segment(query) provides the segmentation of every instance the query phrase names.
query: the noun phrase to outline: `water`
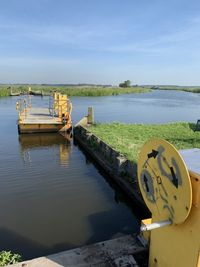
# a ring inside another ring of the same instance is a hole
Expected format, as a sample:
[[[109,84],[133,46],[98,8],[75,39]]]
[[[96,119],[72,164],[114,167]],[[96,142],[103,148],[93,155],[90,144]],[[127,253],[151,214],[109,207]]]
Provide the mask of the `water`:
[[[163,123],[177,121],[187,121],[196,122],[199,117],[200,119],[200,94],[172,91],[161,91],[157,90],[150,93],[112,96],[102,97],[78,97],[72,98],[73,106],[73,117],[75,121],[79,120],[85,114],[86,116],[88,104],[94,107],[95,120],[101,122],[108,122],[117,121],[127,123]]]
[[[0,223],[0,250],[11,250],[22,254],[24,259],[27,259],[60,251],[134,232],[138,230],[139,222],[135,215],[134,205],[130,208],[118,190],[111,185],[105,175],[99,172],[89,159],[80,149],[58,134],[26,135],[18,136],[16,124],[17,116],[15,109],[16,97],[0,99],[0,186],[1,190],[0,201],[1,218]],[[148,94],[101,97],[73,97],[73,118],[74,124],[87,113],[87,106],[93,105],[96,120],[101,122],[118,121],[131,123],[157,123],[173,121],[196,121],[199,117],[200,95],[182,92],[166,91],[156,91]],[[48,107],[48,98],[34,97],[32,105],[43,103]]]

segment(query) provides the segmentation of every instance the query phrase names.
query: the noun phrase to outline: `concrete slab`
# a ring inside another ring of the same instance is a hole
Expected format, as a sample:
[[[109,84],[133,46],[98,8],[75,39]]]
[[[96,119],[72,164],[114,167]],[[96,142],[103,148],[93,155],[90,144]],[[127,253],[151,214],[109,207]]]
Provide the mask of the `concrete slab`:
[[[147,249],[137,240],[136,236],[127,235],[116,239],[110,240],[79,248],[75,249],[44,257],[42,257],[12,265],[8,265],[11,267],[58,267],[65,266],[70,267],[74,266],[79,267],[87,267],[85,266],[95,267],[99,266],[104,267],[112,266],[119,267],[119,266],[124,267],[138,266],[134,258],[134,254],[144,253]]]
[[[181,150],[179,151],[185,162],[187,166],[188,170],[189,170],[195,173],[200,175],[200,149],[196,148],[192,149],[187,149]]]

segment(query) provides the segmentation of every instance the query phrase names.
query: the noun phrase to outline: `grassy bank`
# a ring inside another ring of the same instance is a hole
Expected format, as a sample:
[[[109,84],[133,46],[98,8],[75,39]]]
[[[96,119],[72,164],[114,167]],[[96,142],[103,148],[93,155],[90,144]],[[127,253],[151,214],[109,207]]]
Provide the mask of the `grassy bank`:
[[[113,123],[109,124],[97,124],[90,127],[90,130],[103,140],[125,156],[130,160],[137,163],[138,154],[139,150],[145,142],[151,138],[161,138],[166,140],[173,144],[177,149],[192,148],[200,148],[200,132],[194,132],[195,124],[189,123],[175,123],[156,125],[129,124],[128,124]]]
[[[125,94],[138,93],[142,93],[151,91],[151,90],[146,88],[140,87],[121,88],[119,87],[76,87],[74,88],[58,88],[58,92],[59,91],[66,94],[70,96],[105,96],[116,95]]]
[[[5,97],[10,96],[10,94],[11,90],[10,90],[9,86],[0,86],[0,97]],[[20,93],[18,92],[22,93],[26,93],[24,92],[28,91],[28,89],[22,88],[20,88],[16,86],[12,87],[12,92],[15,93]]]
[[[194,93],[200,93],[200,87],[198,86],[188,87],[190,86],[160,86],[156,87],[151,87],[152,89],[161,90],[173,90],[182,91]]]
[[[94,87],[85,87],[81,86],[77,87],[61,86],[57,86],[33,85],[29,85],[32,89],[32,91],[37,92],[41,92],[45,95],[50,95],[53,90],[60,92],[69,96],[103,96],[116,95],[123,94],[138,93],[142,93],[151,91],[151,89],[142,87],[130,87],[126,88],[114,87],[103,87],[98,86]],[[15,92],[19,92],[24,93],[28,92],[28,85],[27,85],[16,85],[12,86],[12,91]],[[11,90],[7,89],[10,86],[0,86],[0,97],[9,96]]]

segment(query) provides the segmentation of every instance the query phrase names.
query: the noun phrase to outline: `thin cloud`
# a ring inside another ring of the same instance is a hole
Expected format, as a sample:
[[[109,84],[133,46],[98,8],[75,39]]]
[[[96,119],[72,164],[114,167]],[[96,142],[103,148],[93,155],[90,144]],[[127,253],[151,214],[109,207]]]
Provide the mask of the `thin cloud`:
[[[200,40],[200,34],[199,30],[200,26],[200,18],[198,17],[189,21],[188,25],[178,30],[172,30],[172,32],[167,34],[154,35],[153,37],[146,39],[145,38],[138,41],[131,42],[124,44],[123,43],[115,45],[108,46],[104,48],[105,51],[114,52],[134,52],[155,53],[164,53],[169,52],[173,50],[173,45],[177,53],[178,53],[177,49],[177,45],[182,45],[188,42],[194,41],[199,42]]]

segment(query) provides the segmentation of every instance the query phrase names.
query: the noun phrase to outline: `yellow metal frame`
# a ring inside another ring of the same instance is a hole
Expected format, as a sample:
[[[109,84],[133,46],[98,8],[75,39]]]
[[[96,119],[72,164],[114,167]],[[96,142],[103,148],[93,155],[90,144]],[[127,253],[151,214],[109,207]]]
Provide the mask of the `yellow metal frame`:
[[[161,228],[155,229],[147,233],[143,233],[143,236],[150,241],[149,266],[152,267],[200,267],[200,174],[185,171],[185,164],[180,154],[174,147],[164,140],[156,139],[151,140],[145,144],[141,151],[138,163],[138,176],[140,188],[144,199],[152,214],[152,219],[142,220],[142,225],[158,222],[165,219],[171,219],[173,224]],[[155,198],[155,202],[152,202],[151,195],[146,194],[150,192],[156,193],[160,190],[156,182],[153,186],[154,179],[160,181],[166,189],[167,196],[164,201],[175,210],[174,219],[169,217],[164,208],[162,209],[163,204],[159,198]],[[167,169],[161,168],[162,164],[157,164],[157,150],[162,155],[164,160],[172,166],[173,162],[179,170],[176,174],[178,178],[179,175],[178,186],[173,187],[173,183],[165,182],[166,178],[168,181]],[[142,174],[144,174],[143,169],[147,169],[150,174],[147,186],[148,190],[145,189],[144,182],[141,178]],[[180,203],[180,210],[175,207],[171,194],[179,202],[177,208]],[[188,207],[187,212],[185,212],[184,207]],[[187,172],[189,175],[187,183]],[[150,190],[151,185],[154,188]],[[191,208],[190,205],[190,198],[191,200]],[[187,206],[184,205],[188,202]]]
[[[138,179],[142,195],[147,206],[157,221],[171,220],[174,223],[178,224],[184,222],[190,211],[192,203],[192,189],[189,174],[186,166],[182,158],[176,148],[167,141],[160,139],[150,139],[143,147],[140,153],[138,164]]]
[[[34,132],[47,130],[49,131],[57,129],[57,131],[71,131],[72,125],[71,115],[72,109],[72,105],[70,101],[67,96],[57,92],[54,92],[52,96],[52,105],[49,106],[49,111],[51,114],[52,118],[54,117],[58,118],[56,120],[58,124],[54,127],[53,128],[54,121],[52,120],[48,125],[35,122],[35,123],[30,124],[29,122],[28,126],[25,122],[25,120],[29,111],[31,107],[31,96],[29,93],[28,98],[23,98],[19,99],[16,103],[16,109],[18,112],[18,124],[20,128],[20,130],[28,131],[36,131]],[[30,93],[31,89],[32,88],[29,88],[29,92]],[[29,129],[25,128],[30,128],[30,130]]]
[[[16,103],[16,109],[18,112],[18,118],[19,122],[23,122],[26,117],[28,111],[31,107],[31,99],[29,98],[25,99],[27,98],[23,98],[19,99]]]
[[[56,92],[54,92],[53,95],[53,113],[59,118],[60,122],[64,124],[65,129],[70,129],[68,128],[72,127],[71,115],[72,109],[72,105],[67,95],[64,95],[60,93]]]
[[[192,184],[193,197],[192,202],[192,207],[189,215],[185,222],[179,225],[173,225],[151,231],[150,240],[150,249],[149,266],[163,267],[167,266],[171,267],[175,267],[179,266],[184,267],[200,267],[200,203],[200,176],[193,175],[193,173],[190,173],[191,180]],[[152,215],[152,221],[155,221],[154,215]]]

